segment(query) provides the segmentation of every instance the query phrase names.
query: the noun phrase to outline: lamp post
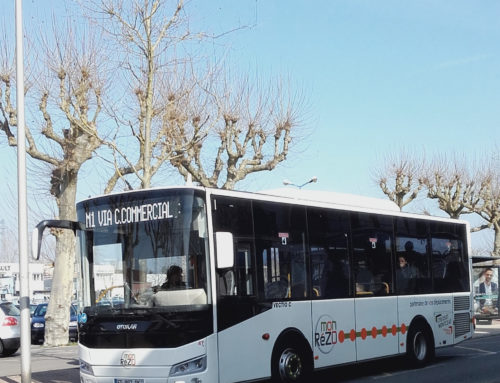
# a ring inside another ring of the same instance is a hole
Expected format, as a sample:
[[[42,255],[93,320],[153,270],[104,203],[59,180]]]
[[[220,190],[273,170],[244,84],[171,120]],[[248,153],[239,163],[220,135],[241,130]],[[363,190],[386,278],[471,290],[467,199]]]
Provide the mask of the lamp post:
[[[315,183],[317,182],[317,178],[318,177],[314,176],[306,182],[300,185],[298,185],[286,179],[282,183],[286,186],[294,186],[300,189],[306,185],[311,183]]]
[[[26,140],[24,106],[24,86],[23,41],[22,0],[16,0],[15,7],[16,53],[16,102],[18,122],[17,158],[18,162],[18,222],[19,264],[20,292],[21,320],[21,383],[27,383],[31,382],[31,357],[30,312],[29,307],[28,248],[27,209],[26,164]]]

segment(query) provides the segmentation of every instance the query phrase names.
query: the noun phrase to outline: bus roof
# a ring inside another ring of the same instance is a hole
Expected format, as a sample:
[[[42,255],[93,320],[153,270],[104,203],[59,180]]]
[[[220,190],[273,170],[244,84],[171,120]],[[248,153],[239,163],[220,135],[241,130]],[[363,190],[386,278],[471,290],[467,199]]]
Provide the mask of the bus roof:
[[[382,210],[394,212],[400,212],[400,208],[393,201],[376,198],[349,194],[326,191],[309,190],[285,188],[280,188],[258,192],[261,194],[295,199],[305,201],[314,202],[318,202],[356,208]]]

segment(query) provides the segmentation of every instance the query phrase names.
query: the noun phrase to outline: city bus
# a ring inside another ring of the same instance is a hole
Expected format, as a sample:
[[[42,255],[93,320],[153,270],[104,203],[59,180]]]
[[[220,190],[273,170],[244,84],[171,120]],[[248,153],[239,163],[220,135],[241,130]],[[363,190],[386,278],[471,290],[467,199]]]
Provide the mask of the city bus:
[[[473,303],[469,259],[469,228],[467,222],[400,212],[398,207],[390,201],[309,190],[281,189],[258,193],[214,189],[195,186],[181,186],[125,192],[87,199],[77,204],[77,221],[42,221],[34,232],[34,245],[38,247],[44,227],[61,227],[74,230],[77,235],[78,268],[81,278],[78,289],[80,374],[82,383],[224,382],[228,383],[267,380],[279,382],[306,382],[316,370],[392,356],[405,355],[412,366],[420,367],[432,360],[436,348],[454,345],[471,337],[473,332]],[[176,285],[168,281],[176,271]]]

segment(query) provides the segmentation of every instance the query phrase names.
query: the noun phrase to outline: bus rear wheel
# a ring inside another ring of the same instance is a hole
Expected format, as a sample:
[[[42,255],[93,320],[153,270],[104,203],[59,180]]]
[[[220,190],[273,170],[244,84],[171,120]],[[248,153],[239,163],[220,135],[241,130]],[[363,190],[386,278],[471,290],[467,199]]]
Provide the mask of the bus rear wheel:
[[[311,362],[305,347],[299,343],[295,342],[288,343],[280,342],[275,347],[272,359],[272,378],[273,382],[286,383],[296,383],[309,382],[312,372]]]
[[[434,349],[434,344],[431,331],[425,324],[418,322],[411,326],[407,338],[407,356],[410,363],[413,367],[422,367],[428,363],[433,359],[435,350]]]

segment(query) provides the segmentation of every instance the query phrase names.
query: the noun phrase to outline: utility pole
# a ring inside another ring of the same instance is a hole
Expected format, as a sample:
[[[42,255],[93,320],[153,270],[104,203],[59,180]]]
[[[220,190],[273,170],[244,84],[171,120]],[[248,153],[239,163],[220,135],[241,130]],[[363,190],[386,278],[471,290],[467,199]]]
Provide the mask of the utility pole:
[[[29,293],[28,250],[27,207],[26,166],[26,140],[24,106],[24,86],[23,41],[22,0],[16,0],[15,13],[16,45],[16,100],[18,123],[18,140],[17,144],[18,176],[18,224],[19,258],[20,294],[21,320],[21,383],[31,383],[31,348]]]

